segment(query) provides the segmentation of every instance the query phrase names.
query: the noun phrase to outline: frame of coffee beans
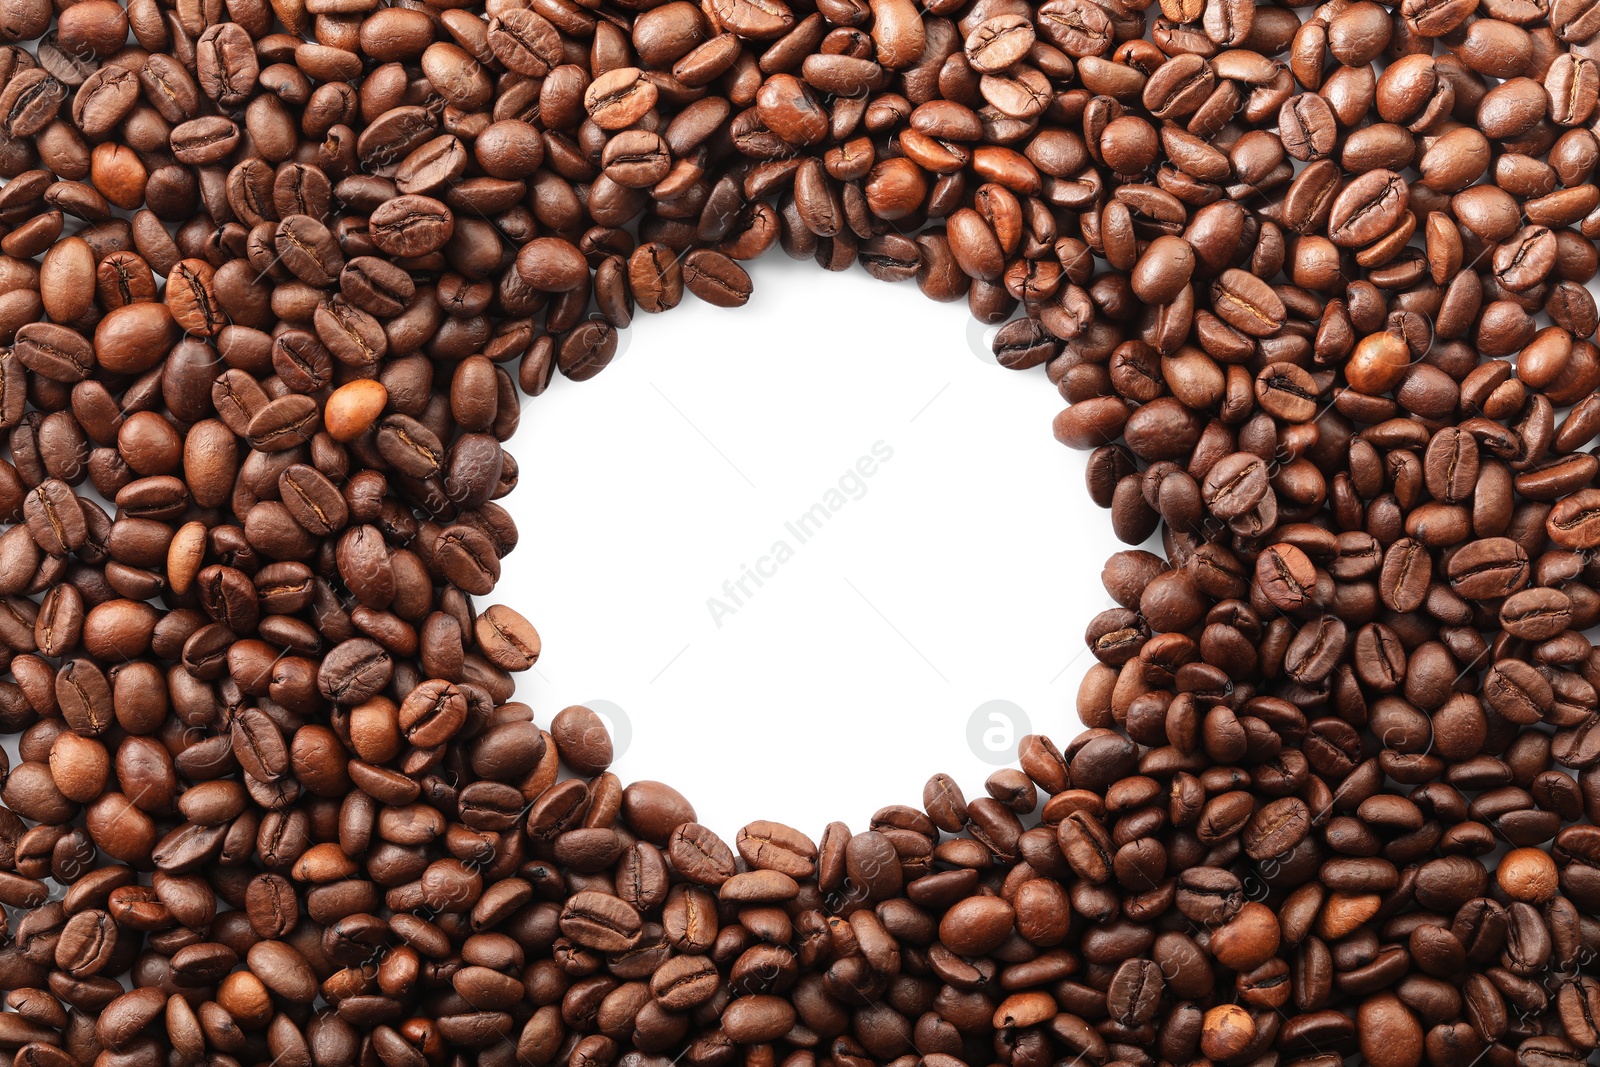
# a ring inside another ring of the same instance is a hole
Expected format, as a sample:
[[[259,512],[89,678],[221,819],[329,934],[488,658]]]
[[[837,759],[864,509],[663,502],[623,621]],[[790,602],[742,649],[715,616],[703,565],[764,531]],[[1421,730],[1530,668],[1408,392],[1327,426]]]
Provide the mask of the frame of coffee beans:
[[[1600,353],[1594,296],[1600,216],[1596,0],[1159,0],[0,0],[0,725],[19,755],[0,762],[0,1049],[18,1067],[1315,1067],[1582,1067],[1600,1046],[1600,656],[1585,632],[1600,622]],[[605,370],[634,314],[750,299],[749,262],[773,250],[969,303],[1005,367],[1045,373],[1067,402],[1053,434],[1089,454],[1087,489],[1129,548],[1108,560],[1077,710],[1087,730],[1062,746],[1034,734],[973,800],[940,773],[920,799],[820,833],[755,820],[725,843],[671,784],[619,781],[601,718],[572,706],[539,725],[512,682],[542,651],[534,626],[490,597],[519,534],[507,510],[521,397]]]

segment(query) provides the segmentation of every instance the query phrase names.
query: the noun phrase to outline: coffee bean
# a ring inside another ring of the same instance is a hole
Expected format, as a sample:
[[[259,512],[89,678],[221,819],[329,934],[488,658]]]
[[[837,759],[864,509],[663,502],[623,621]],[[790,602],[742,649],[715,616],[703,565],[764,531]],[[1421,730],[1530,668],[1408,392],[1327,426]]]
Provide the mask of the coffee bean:
[[[698,823],[683,823],[675,829],[668,844],[667,854],[673,865],[683,876],[695,884],[716,887],[720,886],[733,876],[735,870],[731,851],[714,833]]]
[[[249,420],[246,437],[252,447],[263,453],[277,453],[296,448],[308,442],[320,428],[319,412],[315,399],[301,394],[290,394],[270,401]]]
[[[1571,599],[1558,589],[1531,588],[1520,591],[1505,599],[1500,609],[1500,621],[1506,632],[1517,638],[1536,641],[1549,639],[1566,630],[1571,622]]]
[[[1285,311],[1282,301],[1270,288],[1257,277],[1242,270],[1230,269],[1222,274],[1212,286],[1212,299],[1216,314],[1231,326],[1253,336],[1268,336],[1276,332],[1283,324]]]
[[[624,66],[607,71],[590,84],[584,95],[584,107],[593,121],[604,130],[621,130],[634,124],[655,106],[658,95],[657,87],[637,68]]]
[[[716,966],[709,959],[699,956],[676,956],[655,971],[650,980],[651,993],[665,1009],[677,1011],[689,1010],[711,999],[716,993],[720,980]]]
[[[1348,185],[1333,202],[1328,219],[1329,238],[1342,247],[1355,247],[1369,244],[1390,231],[1397,222],[1409,203],[1409,187],[1402,177],[1391,171],[1380,169],[1367,172]]]
[[[331,233],[321,223],[307,215],[291,215],[278,223],[274,242],[277,253],[286,269],[301,280],[314,287],[327,287],[339,279],[345,265],[342,255]]]
[[[1546,522],[1548,533],[1552,541],[1563,548],[1584,549],[1600,543],[1600,494],[1589,489],[1580,491],[1556,503],[1549,513]]]
[[[630,286],[641,310],[652,313],[668,310],[681,302],[684,288],[682,269],[678,253],[666,245],[658,242],[642,243],[630,256],[628,262],[628,274]]]
[[[738,307],[747,302],[750,296],[751,284],[747,273],[735,262],[722,254],[707,250],[697,250],[686,257],[683,264],[684,287],[701,299],[720,307]]]
[[[1287,796],[1273,802],[1258,810],[1244,830],[1241,839],[1247,854],[1254,858],[1263,860],[1285,855],[1301,843],[1309,829],[1311,816],[1303,801]]]
[[[526,283],[537,290],[548,292],[563,292],[576,288],[588,280],[588,268],[581,252],[573,245],[558,238],[537,238],[524,246],[517,259],[517,272]]]
[[[99,974],[115,955],[119,928],[108,913],[95,909],[89,909],[73,915],[61,929],[55,948],[55,964],[78,979]]]
[[[586,381],[606,368],[616,356],[618,343],[616,330],[607,322],[591,320],[574,328],[563,341],[557,359],[557,365],[565,377],[575,381]]]
[[[1152,960],[1128,960],[1118,967],[1107,993],[1107,1008],[1113,1018],[1123,1025],[1138,1026],[1154,1016],[1160,1003],[1164,986],[1161,968]]]
[[[1287,422],[1308,422],[1314,418],[1318,410],[1316,385],[1310,374],[1300,367],[1287,363],[1271,364],[1256,377],[1256,392],[1258,401],[1264,411]]]
[[[52,381],[74,383],[87,378],[94,366],[95,356],[91,344],[79,334],[65,327],[47,323],[29,323],[17,331],[13,353],[25,368]]]
[[[969,62],[975,70],[986,73],[1004,70],[1022,59],[1035,41],[1035,27],[1025,15],[996,15],[979,24],[966,38],[964,51]]]
[[[475,636],[486,657],[505,670],[526,670],[536,662],[540,654],[541,644],[538,633],[526,619],[513,610],[502,605],[493,605],[477,618],[474,629]]]
[[[1256,1027],[1254,1021],[1245,1009],[1237,1005],[1222,1005],[1207,1012],[1199,1035],[1202,1050],[1209,1057],[1224,1059],[1240,1055],[1249,1048],[1256,1035]]]
[[[1476,600],[1505,597],[1521,589],[1528,581],[1528,564],[1526,554],[1520,545],[1508,538],[1494,536],[1465,546],[1451,557],[1446,573],[1454,589],[1463,596]]]
[[[606,952],[620,952],[636,945],[642,933],[641,921],[637,912],[620,899],[602,893],[590,891],[576,894],[564,904],[560,920],[561,931],[580,945]]]
[[[579,704],[563,710],[552,722],[551,733],[564,761],[585,773],[598,774],[609,765],[612,755],[611,744],[603,723],[593,711]]]
[[[454,232],[454,216],[443,203],[429,197],[418,195],[402,195],[386,201],[369,218],[369,232],[372,243],[381,251],[391,256],[421,257],[437,251],[448,242]]]
[[[1261,555],[1256,568],[1256,575],[1264,596],[1279,610],[1295,611],[1309,603],[1316,579],[1315,568],[1301,550],[1293,545],[1285,543],[1271,546]]]

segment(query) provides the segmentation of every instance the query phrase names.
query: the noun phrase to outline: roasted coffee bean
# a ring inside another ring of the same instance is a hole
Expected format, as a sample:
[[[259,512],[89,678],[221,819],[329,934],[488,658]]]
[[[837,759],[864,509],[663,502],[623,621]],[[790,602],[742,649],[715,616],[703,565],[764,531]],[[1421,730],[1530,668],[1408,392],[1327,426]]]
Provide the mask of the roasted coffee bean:
[[[1265,337],[1277,332],[1284,322],[1285,310],[1281,299],[1264,283],[1254,275],[1238,269],[1230,269],[1222,274],[1212,286],[1212,301],[1218,317],[1234,328],[1252,336]]]
[[[683,260],[683,286],[700,299],[720,307],[742,307],[750,298],[751,284],[748,274],[733,260],[718,252],[703,249],[692,252]]]
[[[1409,202],[1409,187],[1402,177],[1392,171],[1379,169],[1365,173],[1346,187],[1332,203],[1328,220],[1329,237],[1335,244],[1346,247],[1358,247],[1368,245],[1388,233],[1399,221]]]
[[[560,930],[579,945],[605,952],[621,952],[636,945],[642,933],[641,919],[636,911],[620,899],[597,892],[577,893],[564,904],[560,920]]]
[[[278,223],[274,243],[279,258],[285,268],[296,277],[312,286],[320,288],[330,286],[339,280],[344,267],[343,257],[333,236],[323,224],[307,215],[291,215]]]
[[[369,217],[368,230],[373,246],[391,256],[420,257],[439,251],[454,234],[454,216],[444,204],[429,197],[418,195],[402,195],[386,201]]]

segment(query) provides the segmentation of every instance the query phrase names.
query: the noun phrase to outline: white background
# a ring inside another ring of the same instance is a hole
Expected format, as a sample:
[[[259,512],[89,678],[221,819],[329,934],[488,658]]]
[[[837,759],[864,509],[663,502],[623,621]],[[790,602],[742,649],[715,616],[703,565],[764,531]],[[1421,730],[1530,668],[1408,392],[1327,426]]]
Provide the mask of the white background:
[[[522,481],[506,501],[521,534],[493,596],[524,613],[542,634],[544,655],[518,686],[544,727],[563,706],[583,702],[610,712],[625,743],[613,769],[625,781],[660,779],[681,789],[705,823],[728,839],[754,818],[778,819],[814,835],[835,818],[861,830],[880,805],[919,802],[924,781],[937,770],[954,775],[970,798],[1029,729],[1064,742],[1080,729],[1074,708],[1077,684],[1092,661],[1081,641],[1088,619],[1111,603],[1098,582],[1105,556],[1118,549],[1107,514],[1089,502],[1083,480],[1084,456],[1054,442],[1050,421],[1063,404],[1041,368],[1021,373],[999,368],[964,303],[934,304],[911,283],[880,283],[858,269],[836,275],[774,252],[749,266],[756,290],[745,309],[715,309],[690,297],[666,315],[637,315],[612,366],[586,384],[557,379],[542,397],[527,399],[512,449]],[[814,506],[880,441],[894,452],[803,545],[784,525]],[[784,540],[795,554],[737,607],[722,588]],[[993,719],[980,725],[999,753],[968,741],[976,709],[992,700],[1011,702],[1026,716],[1011,737]],[[715,596],[736,609],[716,624],[706,602]]]

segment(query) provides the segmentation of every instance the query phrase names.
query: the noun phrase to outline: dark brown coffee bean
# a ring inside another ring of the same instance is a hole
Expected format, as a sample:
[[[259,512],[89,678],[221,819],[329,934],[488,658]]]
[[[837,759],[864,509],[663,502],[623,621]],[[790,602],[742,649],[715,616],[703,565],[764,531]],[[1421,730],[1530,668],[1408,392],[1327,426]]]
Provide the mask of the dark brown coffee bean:
[[[742,307],[749,299],[751,288],[749,276],[737,263],[720,253],[707,250],[696,250],[685,257],[682,269],[684,287],[700,299],[720,307]]]
[[[119,929],[110,915],[98,909],[89,909],[73,915],[62,928],[55,949],[55,964],[78,979],[99,974],[115,956]]]
[[[657,86],[637,68],[624,66],[607,71],[590,84],[584,95],[584,106],[590,117],[597,125],[606,130],[620,130],[632,125],[654,107],[658,96]]]
[[[1367,245],[1389,232],[1399,220],[1409,201],[1409,189],[1405,181],[1394,172],[1380,169],[1368,172],[1345,188],[1333,202],[1328,219],[1329,236],[1336,244],[1346,247]]]
[[[1262,555],[1257,565],[1256,574],[1264,595],[1278,610],[1295,611],[1309,603],[1316,578],[1314,566],[1301,550],[1290,544],[1280,544],[1269,547]]]
[[[342,255],[332,235],[323,224],[307,215],[291,215],[278,223],[274,245],[282,263],[292,274],[309,285],[320,288],[329,286],[339,279],[345,265]]]
[[[1520,545],[1508,538],[1494,537],[1471,543],[1452,556],[1447,569],[1447,575],[1454,589],[1463,596],[1476,600],[1505,597],[1522,588],[1528,580],[1528,563],[1526,554]]]
[[[94,352],[91,344],[79,334],[65,327],[47,323],[29,323],[17,331],[13,352],[16,358],[27,369],[54,381],[71,383],[81,381],[89,375],[94,365]]]
[[[281,452],[301,446],[308,442],[321,427],[318,406],[313,398],[299,394],[290,394],[270,401],[249,420],[246,436],[252,447],[262,452]]]
[[[1584,489],[1556,503],[1545,520],[1551,541],[1563,548],[1584,549],[1600,543],[1600,494],[1593,490]]]
[[[579,944],[602,951],[617,952],[632,948],[642,936],[641,921],[637,912],[619,898],[596,892],[584,892],[574,895],[563,907],[560,922],[562,932]]]
[[[417,195],[402,195],[387,201],[373,212],[369,220],[369,232],[373,244],[381,251],[389,255],[414,257],[425,256],[442,248],[454,233],[454,216],[444,204],[429,197]]]
[[[1217,315],[1231,326],[1253,336],[1269,336],[1280,328],[1284,320],[1285,311],[1281,299],[1266,285],[1253,275],[1239,269],[1231,269],[1224,272],[1212,286],[1212,302]]]
[[[681,302],[684,289],[682,269],[678,254],[671,248],[658,242],[651,242],[639,246],[630,256],[628,262],[628,275],[630,287],[640,309],[652,313],[668,310]]]
[[[727,881],[735,873],[731,850],[714,833],[697,823],[683,823],[674,830],[668,845],[668,856],[674,866],[684,877],[697,884],[715,888]]]

